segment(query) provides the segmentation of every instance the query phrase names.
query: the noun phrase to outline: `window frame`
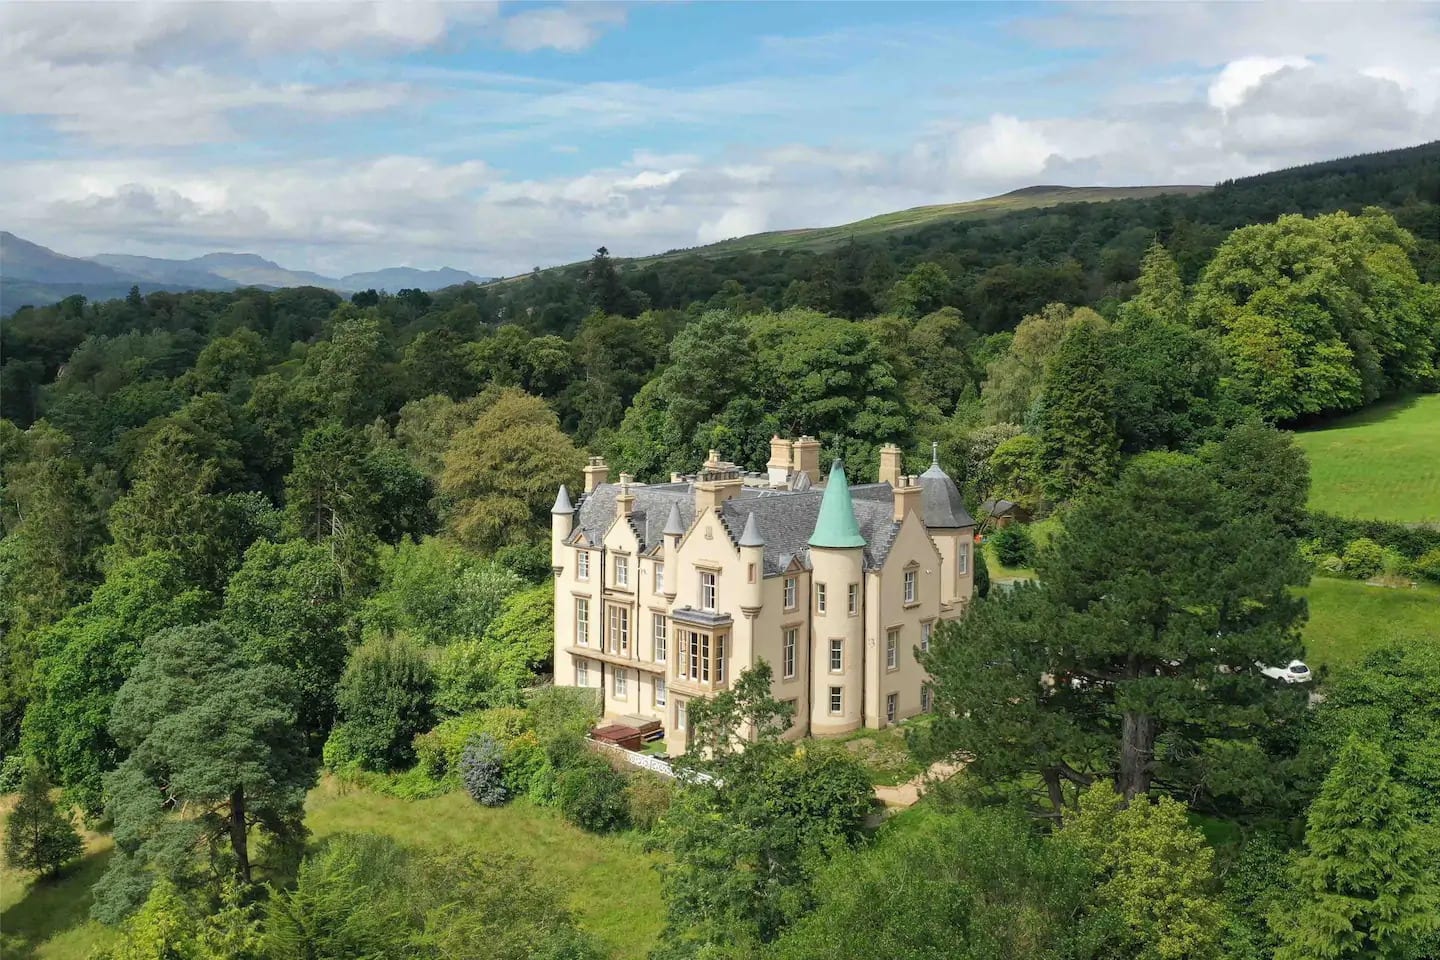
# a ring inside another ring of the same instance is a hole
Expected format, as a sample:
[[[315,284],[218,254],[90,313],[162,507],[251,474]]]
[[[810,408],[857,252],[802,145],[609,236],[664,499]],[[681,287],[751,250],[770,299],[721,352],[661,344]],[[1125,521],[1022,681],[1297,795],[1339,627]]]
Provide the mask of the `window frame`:
[[[844,673],[844,639],[831,637],[829,641],[827,668],[830,674]]]
[[[903,602],[908,605],[918,603],[918,569],[911,568],[903,571]]]
[[[575,670],[576,680],[576,686],[584,688],[589,688],[589,663],[587,659],[583,658],[577,658]]]
[[[922,633],[920,645],[920,650],[927,653],[930,649],[934,629],[935,621],[931,620],[922,622],[921,627]]]
[[[894,724],[898,722],[898,693],[892,692],[886,696],[886,721],[890,724]]]
[[[628,654],[630,649],[630,636],[629,609],[626,605],[618,603],[612,603],[608,605],[607,622],[608,644],[607,649],[613,654]],[[617,626],[619,630],[617,643]]]
[[[577,555],[576,574],[577,580],[584,581],[589,581],[590,577],[590,551],[583,548],[577,548]]]
[[[798,660],[798,628],[794,627],[782,628],[782,679],[793,680],[796,676]]]
[[[885,648],[885,660],[887,672],[899,669],[899,652],[901,628],[897,627],[887,628]]]
[[[843,695],[843,686],[829,686],[827,707],[830,715],[838,715],[843,714],[844,710]]]
[[[714,571],[703,570],[699,572],[699,602],[701,611],[712,612],[717,611],[718,595],[718,578]]]
[[[828,611],[828,600],[826,584],[817,582],[814,586],[815,596],[815,609],[818,614],[826,614]]]
[[[663,707],[667,705],[668,695],[668,690],[665,679],[663,675],[658,675],[653,679],[652,690],[652,702],[654,707]]]
[[[659,594],[664,593],[665,581],[665,564],[661,562],[655,562],[653,569],[653,592]]]
[[[616,555],[614,558],[613,571],[614,582],[615,586],[629,588],[629,569],[628,556],[622,555]]]
[[[963,575],[969,573],[969,559],[971,547],[971,543],[962,539],[957,550],[957,575]]]
[[[666,663],[668,655],[668,619],[665,613],[652,611],[652,660],[656,663]]]
[[[628,700],[628,669],[621,667],[615,667],[612,673],[612,689],[611,694],[614,699]]]
[[[798,576],[790,576],[784,578],[782,591],[782,602],[783,608],[787,611],[792,611],[796,609],[798,604]]]
[[[589,608],[591,600],[587,597],[575,597],[575,637],[578,646],[589,647],[590,623]]]
[[[848,585],[847,594],[847,612],[849,616],[856,616],[859,614],[860,602],[860,585],[857,583],[852,583]]]

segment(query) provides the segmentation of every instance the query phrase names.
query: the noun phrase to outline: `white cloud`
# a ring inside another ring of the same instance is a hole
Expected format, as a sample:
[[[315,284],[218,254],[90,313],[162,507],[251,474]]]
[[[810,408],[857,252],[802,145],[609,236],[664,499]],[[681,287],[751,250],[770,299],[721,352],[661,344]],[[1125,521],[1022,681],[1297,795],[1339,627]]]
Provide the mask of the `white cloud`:
[[[962,134],[956,161],[960,173],[965,176],[986,180],[1033,176],[1043,171],[1054,149],[1039,126],[1011,116],[996,114],[984,126],[970,129]]]
[[[571,53],[586,49],[596,41],[606,27],[625,22],[625,10],[612,4],[598,3],[586,3],[555,7],[528,9],[505,18],[500,29],[507,47],[523,52],[548,48]]]
[[[1305,57],[1284,57],[1246,57],[1227,63],[1211,83],[1208,89],[1208,103],[1222,112],[1238,106],[1264,79],[1286,68],[1302,68],[1313,64]]]

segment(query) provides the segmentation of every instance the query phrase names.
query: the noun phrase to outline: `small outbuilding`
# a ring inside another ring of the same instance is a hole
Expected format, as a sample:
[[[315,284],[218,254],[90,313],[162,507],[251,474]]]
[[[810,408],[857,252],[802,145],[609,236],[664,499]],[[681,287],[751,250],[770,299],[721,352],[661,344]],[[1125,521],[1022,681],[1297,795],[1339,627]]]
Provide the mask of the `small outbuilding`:
[[[1012,501],[1001,499],[985,500],[980,506],[980,512],[989,519],[995,528],[1003,528],[1015,522],[1029,522],[1031,518],[1030,512]]]

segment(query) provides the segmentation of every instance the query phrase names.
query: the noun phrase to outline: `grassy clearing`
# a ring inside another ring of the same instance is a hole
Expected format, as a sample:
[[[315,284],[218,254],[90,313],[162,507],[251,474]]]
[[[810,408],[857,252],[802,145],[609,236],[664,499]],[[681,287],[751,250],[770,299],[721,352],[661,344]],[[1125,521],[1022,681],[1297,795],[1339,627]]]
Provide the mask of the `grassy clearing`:
[[[1037,575],[1032,567],[1008,567],[1001,563],[996,556],[991,538],[995,531],[991,530],[982,546],[992,582],[1000,581],[1037,579]],[[1060,529],[1060,520],[1056,513],[1043,519],[1029,524],[1027,528],[1038,549],[1044,547]]]
[[[114,847],[108,836],[85,832],[86,852],[82,859],[69,867],[56,879],[42,882],[0,865],[0,933],[5,936],[3,953],[6,960],[86,960],[95,949],[107,946],[116,938],[112,930],[89,918],[91,901],[89,889],[103,873]],[[0,813],[7,817],[15,800],[10,795],[0,802]]]
[[[1440,645],[1440,587],[1423,584],[1407,587],[1374,586],[1364,582],[1316,576],[1301,593],[1309,602],[1310,618],[1304,632],[1307,662],[1314,668],[1358,662],[1367,652],[1395,643],[1426,643]]]
[[[1440,395],[1427,395],[1378,404],[1324,427],[1297,433],[1297,441],[1311,459],[1311,481],[1310,508],[1343,516],[1411,523],[1440,523]]]
[[[471,844],[481,850],[515,854],[533,861],[541,875],[568,893],[570,905],[583,928],[598,937],[614,957],[644,957],[659,936],[663,912],[655,854],[645,852],[631,837],[596,837],[565,822],[556,811],[535,806],[522,799],[499,808],[481,807],[460,791],[428,800],[406,801],[352,788],[327,777],[307,800],[307,823],[317,839],[342,832],[372,832],[387,835],[408,846],[440,848]]]
[[[925,767],[912,757],[905,743],[905,731],[914,725],[928,723],[929,715],[920,715],[897,725],[878,730],[860,728],[833,740],[860,762],[869,776],[871,784],[877,786],[895,786],[905,782],[924,772]]]

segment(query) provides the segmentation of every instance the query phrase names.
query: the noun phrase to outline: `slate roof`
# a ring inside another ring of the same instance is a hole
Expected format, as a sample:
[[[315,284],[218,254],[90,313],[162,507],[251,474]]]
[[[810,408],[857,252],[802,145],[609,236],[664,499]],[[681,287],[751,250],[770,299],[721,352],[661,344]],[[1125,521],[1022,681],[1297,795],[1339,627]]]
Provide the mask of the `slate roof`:
[[[936,462],[917,478],[922,490],[921,497],[922,515],[927,528],[954,528],[974,526],[975,521],[966,508],[958,487]]]
[[[817,522],[824,489],[816,486],[800,491],[745,487],[721,507],[721,521],[733,544],[742,540],[747,521],[753,514],[758,534],[764,540],[763,571],[767,577],[783,573],[797,557],[803,566],[809,566],[809,541]],[[686,530],[695,524],[694,492],[689,482],[631,486],[630,491],[635,498],[630,521],[644,553],[660,545],[673,506]],[[893,495],[889,484],[863,484],[850,487],[855,517],[866,544],[863,557],[869,569],[883,565],[900,527],[893,519]],[[619,484],[605,483],[583,497],[578,504],[574,536],[581,531],[591,543],[599,543],[614,521]]]

